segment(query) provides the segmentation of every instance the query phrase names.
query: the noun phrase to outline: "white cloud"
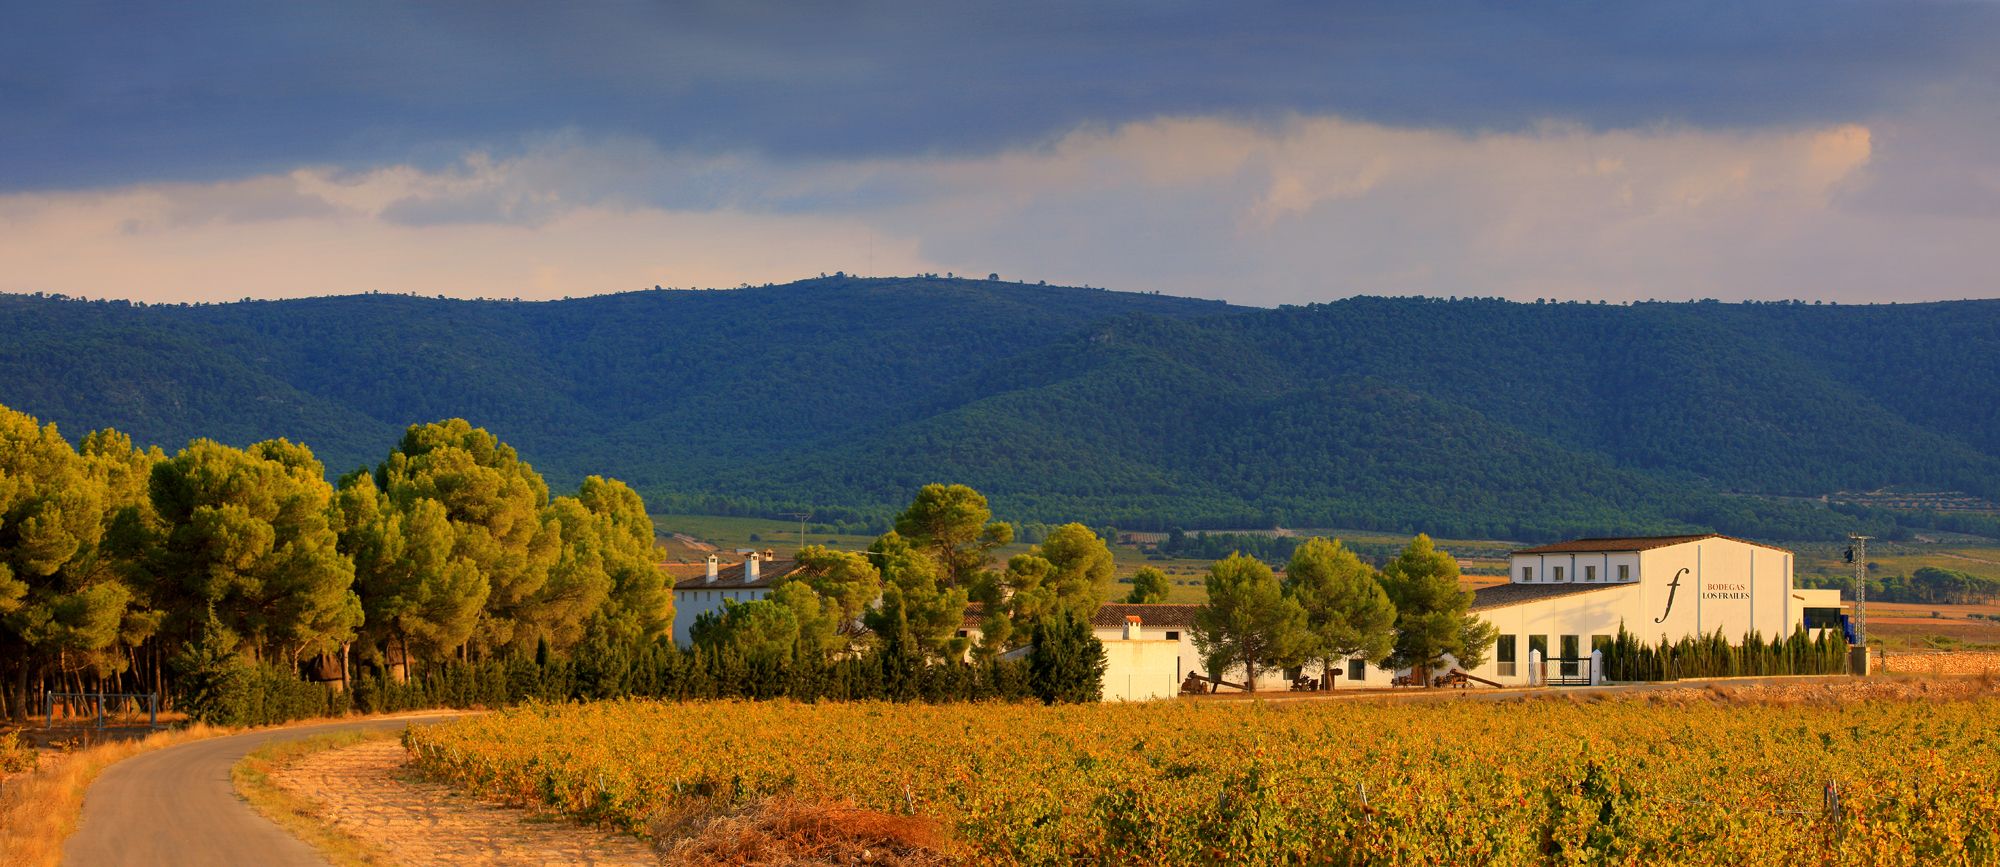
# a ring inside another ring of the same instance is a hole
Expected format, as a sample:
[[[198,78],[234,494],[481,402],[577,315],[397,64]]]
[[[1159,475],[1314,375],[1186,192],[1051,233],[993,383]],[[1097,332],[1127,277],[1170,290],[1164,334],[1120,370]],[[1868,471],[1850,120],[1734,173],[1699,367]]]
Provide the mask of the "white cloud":
[[[1984,280],[2000,263],[1988,212],[1913,213],[1882,189],[1902,176],[1877,132],[1857,124],[1740,133],[1671,127],[1601,131],[1563,125],[1480,135],[1303,116],[1263,127],[1207,118],[1175,118],[1077,131],[1041,146],[979,157],[780,162],[746,155],[669,153],[635,141],[552,136],[512,157],[473,153],[446,171],[393,166],[351,172],[320,168],[207,184],[0,196],[0,289],[171,301],[372,291],[551,298],[648,286],[761,283],[838,270],[872,273],[954,271],[1229,298],[1250,303],[1304,302],[1372,292],[1607,298],[1784,297],[1890,300],[1993,294]]]

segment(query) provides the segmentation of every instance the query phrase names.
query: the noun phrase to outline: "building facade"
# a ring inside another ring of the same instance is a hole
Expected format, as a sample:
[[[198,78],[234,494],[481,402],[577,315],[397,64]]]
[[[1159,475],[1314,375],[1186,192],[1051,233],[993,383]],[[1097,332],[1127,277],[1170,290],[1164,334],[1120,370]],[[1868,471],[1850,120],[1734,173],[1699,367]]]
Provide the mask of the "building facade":
[[[745,602],[768,597],[778,582],[799,568],[797,561],[777,559],[774,552],[768,550],[761,552],[746,549],[736,552],[744,558],[741,562],[724,566],[716,554],[708,555],[705,571],[696,576],[677,581],[674,585],[674,639],[683,649],[692,645],[692,626],[701,614],[719,610],[731,602]]]
[[[1645,643],[1673,642],[1691,636],[1721,634],[1734,642],[1755,631],[1766,639],[1788,635],[1804,624],[1824,625],[1839,618],[1838,590],[1799,589],[1793,583],[1793,553],[1784,549],[1715,534],[1581,539],[1512,552],[1508,583],[1477,590],[1471,610],[1496,628],[1498,637],[1485,663],[1468,673],[1509,686],[1592,675],[1586,661],[1594,649],[1613,640],[1621,626]],[[1535,660],[1549,661],[1542,669],[1530,664]]]
[[[1105,603],[1092,618],[1093,633],[1105,646],[1108,666],[1105,676],[1104,700],[1142,700],[1178,696],[1179,686],[1189,673],[1208,673],[1193,640],[1192,625],[1199,605]],[[1339,663],[1330,689],[1391,686],[1394,674],[1356,658]],[[1273,669],[1261,672],[1256,685],[1258,692],[1285,692],[1292,686],[1285,670]],[[978,624],[984,612],[969,610],[958,635],[977,644],[982,634]],[[1222,680],[1241,684],[1241,669],[1224,674]]]

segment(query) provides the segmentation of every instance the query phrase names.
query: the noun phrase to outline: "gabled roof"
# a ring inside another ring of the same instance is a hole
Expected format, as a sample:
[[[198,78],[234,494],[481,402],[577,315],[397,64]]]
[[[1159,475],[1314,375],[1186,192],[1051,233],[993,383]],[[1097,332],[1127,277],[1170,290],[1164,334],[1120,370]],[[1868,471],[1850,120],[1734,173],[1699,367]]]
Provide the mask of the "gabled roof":
[[[1532,584],[1520,583],[1509,583],[1484,587],[1474,591],[1474,598],[1468,610],[1475,611],[1500,608],[1548,599],[1623,587],[1638,587],[1632,583],[1586,584],[1562,583]]]
[[[801,567],[794,560],[774,560],[761,563],[759,577],[753,581],[744,581],[744,563],[738,563],[721,567],[715,582],[709,582],[706,577],[706,565],[702,564],[702,572],[692,577],[677,581],[672,588],[676,591],[730,590],[767,588]]]
[[[1128,617],[1137,616],[1143,626],[1154,626],[1183,628],[1192,626],[1194,616],[1201,606],[1192,604],[1131,604],[1119,603],[1102,605],[1092,620],[1093,627],[1102,628],[1112,627],[1122,628],[1126,625]]]
[[[1195,613],[1202,606],[1191,604],[1142,604],[1108,603],[1102,605],[1092,619],[1093,628],[1123,628],[1127,622],[1127,617],[1138,616],[1143,627],[1187,628],[1192,626]],[[978,629],[985,614],[983,604],[973,602],[967,606],[961,627],[965,629]]]
[[[1785,549],[1715,533],[1663,536],[1584,538],[1517,550],[1511,553],[1518,555],[1583,553],[1635,552],[1712,539],[1721,539],[1781,551]]]

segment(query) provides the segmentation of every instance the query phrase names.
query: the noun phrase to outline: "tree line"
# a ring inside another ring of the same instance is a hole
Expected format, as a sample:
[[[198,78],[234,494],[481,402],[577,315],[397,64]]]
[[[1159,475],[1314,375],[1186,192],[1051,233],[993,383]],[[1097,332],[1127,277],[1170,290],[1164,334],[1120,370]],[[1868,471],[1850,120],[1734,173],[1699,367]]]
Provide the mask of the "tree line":
[[[1236,552],[1212,565],[1205,581],[1208,601],[1197,611],[1191,636],[1211,676],[1226,680],[1240,671],[1241,686],[1254,692],[1261,673],[1281,669],[1318,670],[1321,688],[1328,688],[1343,662],[1354,657],[1389,670],[1408,669],[1423,682],[1450,657],[1462,669],[1480,666],[1497,636],[1493,626],[1469,612],[1474,593],[1460,588],[1458,562],[1420,533],[1382,569],[1375,568],[1340,541],[1314,537],[1295,545],[1281,581],[1264,561]]]
[[[1893,574],[1867,580],[1868,597],[1876,601],[1924,604],[1982,604],[2000,599],[2000,579],[1926,565],[1907,575]],[[1850,575],[1801,576],[1801,586],[1838,588],[1851,599],[1854,595],[1854,578]]]
[[[267,716],[243,708],[313,706],[282,686],[313,676],[357,685],[355,696],[320,703],[364,702],[362,684],[422,683],[473,667],[534,661],[536,683],[547,684],[551,665],[597,666],[621,653],[651,659],[653,670],[700,671],[724,693],[768,694],[770,681],[728,675],[729,671],[841,672],[849,686],[828,692],[787,686],[784,695],[894,695],[890,685],[852,686],[865,673],[945,666],[929,678],[970,677],[968,665],[1049,701],[1095,699],[1104,662],[1089,621],[1112,591],[1114,563],[1105,539],[1082,523],[1032,527],[1035,545],[1000,562],[999,551],[1017,538],[978,491],[964,485],[926,484],[865,552],[807,546],[767,599],[729,604],[696,620],[687,654],[671,643],[672,595],[659,567],[653,527],[640,495],[618,480],[588,476],[573,494],[557,495],[513,448],[461,418],[411,426],[377,464],[329,481],[309,447],[278,438],[239,448],[200,438],[171,455],[105,428],[72,445],[52,425],[0,406],[0,700],[15,719],[33,712],[42,690],[158,692],[219,719]],[[1455,560],[1420,536],[1379,571],[1336,540],[1312,539],[1296,546],[1281,583],[1266,564],[1236,552],[1212,565],[1193,635],[1212,672],[1242,671],[1249,684],[1265,669],[1316,666],[1327,673],[1348,657],[1427,672],[1448,656],[1475,667],[1492,641],[1491,629],[1470,614]],[[1168,585],[1158,570],[1141,570],[1128,601],[1161,601]],[[1002,655],[1031,647],[1022,674],[996,673]],[[505,693],[591,695],[591,689],[516,686]],[[1013,695],[1006,687],[930,690],[931,695]]]
[[[1000,563],[994,551],[1014,541],[1014,526],[994,520],[986,497],[967,485],[926,485],[864,553],[809,546],[798,552],[799,569],[763,600],[731,602],[696,619],[692,644],[710,654],[732,653],[764,664],[849,658],[890,647],[934,662],[986,661],[1025,646],[1050,667],[1074,666],[1076,658],[1102,666],[1094,641],[1079,651],[1036,639],[1053,624],[1074,623],[1088,636],[1088,623],[1111,593],[1115,563],[1103,536],[1078,522],[1052,527],[1031,550]],[[1248,688],[1267,670],[1296,668],[1331,673],[1352,657],[1392,669],[1435,670],[1449,657],[1465,668],[1480,666],[1495,637],[1493,627],[1469,612],[1473,594],[1460,588],[1458,563],[1420,534],[1379,571],[1342,542],[1318,537],[1296,542],[1282,580],[1262,561],[1235,551],[1212,564],[1204,582],[1207,598],[1196,614],[1191,636],[1211,675],[1222,679],[1240,671]],[[1139,569],[1126,603],[1164,602],[1168,578],[1156,568]],[[978,634],[963,629],[968,611],[977,612]]]
[[[1108,544],[1094,531],[1078,522],[1037,530],[1041,539],[1026,551],[1000,562],[996,551],[1016,541],[1014,525],[994,519],[986,497],[966,485],[929,484],[921,488],[889,529],[861,553],[808,545],[796,554],[798,569],[779,582],[767,599],[728,603],[695,619],[690,638],[696,647],[767,661],[798,657],[830,659],[854,656],[885,646],[935,662],[988,659],[1033,643],[1038,624],[1065,618],[1087,625],[1113,587],[1114,563]],[[977,611],[979,636],[962,635],[968,611]]]
[[[593,630],[634,642],[664,638],[672,623],[672,599],[655,561],[652,523],[639,496],[622,482],[591,475],[572,495],[553,496],[540,475],[495,436],[460,419],[411,426],[377,466],[327,481],[324,468],[306,445],[275,438],[240,448],[198,438],[171,456],[110,428],[89,433],[76,445],[26,414],[0,406],[0,699],[13,719],[30,714],[45,690],[158,692],[169,696],[242,678],[242,665],[345,673],[358,664],[403,677],[428,666],[538,651],[567,652]]]

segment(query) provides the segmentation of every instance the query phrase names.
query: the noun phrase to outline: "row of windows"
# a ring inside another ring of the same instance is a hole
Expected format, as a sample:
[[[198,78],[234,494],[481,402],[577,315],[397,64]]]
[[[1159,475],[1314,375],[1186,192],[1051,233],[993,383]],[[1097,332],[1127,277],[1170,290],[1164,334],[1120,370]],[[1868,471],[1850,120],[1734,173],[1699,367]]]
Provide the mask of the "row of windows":
[[[1631,578],[1631,565],[1619,563],[1616,567],[1616,581],[1629,582]],[[1584,582],[1595,582],[1599,580],[1597,564],[1584,565]],[[1563,582],[1566,578],[1566,570],[1564,566],[1552,566],[1550,578],[1551,582]],[[1533,583],[1535,571],[1534,566],[1522,566],[1521,571],[1521,580],[1526,583]]]
[[[1165,640],[1174,641],[1179,641],[1181,633],[1176,630],[1170,630],[1165,632]],[[962,638],[970,638],[970,631],[967,629],[961,629],[957,631],[956,636]]]
[[[754,593],[754,591],[688,591],[690,600],[695,602],[716,601],[723,599],[740,600],[748,598],[760,598],[753,595],[749,596],[739,596],[738,593]]]
[[[1577,676],[1579,660],[1586,657],[1580,654],[1581,635],[1559,635],[1559,656],[1551,657],[1549,653],[1549,635],[1528,635],[1528,650],[1532,653],[1538,653],[1544,662],[1555,660],[1560,661],[1562,676],[1569,677]],[[1495,648],[1496,673],[1500,676],[1510,677],[1519,675],[1518,636],[1509,634],[1497,637]],[[1611,635],[1591,635],[1590,640],[1591,651],[1608,650],[1614,639]]]

